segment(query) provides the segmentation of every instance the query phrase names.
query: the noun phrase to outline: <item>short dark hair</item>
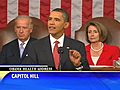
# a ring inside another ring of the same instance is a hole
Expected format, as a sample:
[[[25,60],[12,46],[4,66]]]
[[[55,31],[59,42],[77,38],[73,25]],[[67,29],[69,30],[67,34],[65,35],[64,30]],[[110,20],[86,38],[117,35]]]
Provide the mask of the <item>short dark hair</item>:
[[[100,40],[98,40],[104,43],[107,39],[108,35],[108,31],[106,27],[101,23],[96,21],[90,21],[86,24],[85,28],[86,34],[86,39],[88,43],[91,43],[88,38],[88,27],[91,26],[95,26],[97,29],[99,33],[99,36]]]
[[[63,15],[65,21],[68,22],[69,22],[69,15],[64,9],[60,8],[56,8],[51,11],[61,12]]]

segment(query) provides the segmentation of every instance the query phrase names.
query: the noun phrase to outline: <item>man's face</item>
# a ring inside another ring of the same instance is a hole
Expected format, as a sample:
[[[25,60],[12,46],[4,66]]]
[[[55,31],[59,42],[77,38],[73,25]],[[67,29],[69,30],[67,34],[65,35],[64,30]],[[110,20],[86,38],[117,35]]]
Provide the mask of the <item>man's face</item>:
[[[56,38],[58,38],[64,33],[64,29],[68,27],[69,23],[68,25],[68,22],[65,22],[64,19],[63,14],[60,12],[52,11],[50,14],[49,18],[48,19],[48,30],[51,35]]]
[[[29,28],[29,19],[24,19],[26,18],[22,19],[18,19],[16,22],[15,27],[15,31],[18,38],[20,40],[24,42],[25,41],[30,37],[30,32],[31,34],[32,30],[33,29]]]

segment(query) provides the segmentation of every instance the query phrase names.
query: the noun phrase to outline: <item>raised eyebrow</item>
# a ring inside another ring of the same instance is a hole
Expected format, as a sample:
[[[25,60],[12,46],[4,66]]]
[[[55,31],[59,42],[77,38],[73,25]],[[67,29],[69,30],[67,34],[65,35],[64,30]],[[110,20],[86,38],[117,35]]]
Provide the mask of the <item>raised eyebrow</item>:
[[[53,17],[48,17],[48,20],[51,20],[52,18]]]
[[[16,28],[20,28],[20,26],[15,26]]]
[[[53,17],[48,17],[48,19],[51,18]]]
[[[24,28],[28,28],[28,26],[15,26],[18,28],[22,28],[20,27]]]
[[[53,18],[56,20],[60,20],[60,18]]]
[[[92,31],[97,31],[97,32],[99,31],[95,29],[95,30]]]

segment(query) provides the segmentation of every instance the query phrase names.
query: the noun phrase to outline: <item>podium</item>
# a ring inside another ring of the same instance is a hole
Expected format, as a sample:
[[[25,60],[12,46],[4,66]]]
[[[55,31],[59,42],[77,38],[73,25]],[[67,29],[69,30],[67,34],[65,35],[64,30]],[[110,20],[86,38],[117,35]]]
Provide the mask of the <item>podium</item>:
[[[120,65],[119,67],[109,66],[90,66],[90,71],[120,71]]]

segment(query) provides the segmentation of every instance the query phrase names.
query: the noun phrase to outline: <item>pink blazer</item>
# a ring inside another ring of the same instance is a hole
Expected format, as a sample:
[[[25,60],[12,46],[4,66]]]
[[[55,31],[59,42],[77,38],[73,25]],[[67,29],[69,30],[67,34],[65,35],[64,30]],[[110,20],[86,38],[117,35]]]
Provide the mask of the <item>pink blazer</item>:
[[[103,51],[100,56],[98,60],[96,65],[101,65],[112,66],[113,65],[113,61],[116,60],[118,60],[118,58],[120,55],[120,50],[117,46],[113,46],[106,44],[104,44]],[[90,49],[90,44],[86,46],[86,49],[87,59],[89,63],[89,65],[94,65],[94,64],[91,58]]]

